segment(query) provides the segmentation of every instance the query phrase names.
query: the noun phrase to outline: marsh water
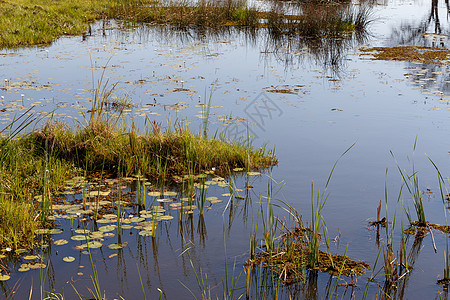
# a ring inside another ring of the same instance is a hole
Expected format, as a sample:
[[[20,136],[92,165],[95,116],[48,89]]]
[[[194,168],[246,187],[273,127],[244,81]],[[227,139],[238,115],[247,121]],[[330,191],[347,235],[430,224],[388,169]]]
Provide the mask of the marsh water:
[[[211,104],[208,126],[208,135],[220,134],[234,140],[251,136],[254,146],[267,145],[267,149],[274,149],[280,162],[273,169],[250,177],[251,190],[245,190],[245,176],[239,174],[226,180],[235,182],[241,197],[229,199],[229,188],[211,185],[207,192],[208,197],[216,197],[224,202],[210,203],[202,219],[195,212],[180,219],[179,212],[162,203],[171,219],[159,221],[155,238],[139,234],[138,228],[115,230],[104,238],[103,247],[90,249],[97,270],[101,289],[107,298],[143,299],[142,284],[148,299],[162,298],[177,299],[201,298],[195,272],[206,275],[213,296],[221,298],[225,278],[237,280],[235,295],[245,294],[244,263],[249,257],[249,241],[264,202],[269,181],[279,182],[274,198],[289,202],[308,222],[311,214],[311,180],[315,189],[322,189],[335,162],[346,149],[356,144],[338,163],[328,189],[329,198],[323,212],[331,242],[331,253],[348,255],[353,259],[368,262],[373,269],[356,278],[341,278],[339,283],[355,281],[356,287],[338,286],[335,293],[339,296],[361,298],[369,277],[380,270],[382,264],[374,265],[379,252],[375,229],[369,227],[369,221],[375,221],[378,202],[385,202],[385,185],[388,191],[388,215],[407,225],[407,218],[402,206],[408,206],[414,219],[414,208],[409,194],[404,190],[398,202],[401,179],[396,162],[411,173],[413,163],[419,179],[427,217],[430,222],[445,224],[445,209],[440,194],[437,173],[427,156],[439,167],[444,178],[449,178],[450,81],[448,63],[441,66],[425,65],[417,62],[372,60],[372,56],[360,52],[361,47],[406,45],[448,47],[449,11],[445,1],[394,0],[370,4],[373,19],[363,36],[327,40],[316,43],[292,39],[276,39],[263,30],[251,32],[237,28],[229,28],[218,31],[179,30],[165,26],[128,26],[112,21],[93,24],[91,37],[62,37],[49,46],[0,51],[1,105],[0,123],[5,126],[17,115],[31,107],[45,119],[52,118],[75,126],[85,124],[93,86],[115,84],[115,100],[133,104],[120,110],[121,121],[145,131],[153,119],[165,125],[183,122],[195,131],[203,129],[202,104]],[[46,291],[61,293],[68,299],[78,298],[76,292],[90,298],[88,289],[93,289],[89,256],[76,247],[84,242],[70,239],[76,229],[82,229],[81,216],[68,213],[72,218],[55,218],[63,232],[52,236],[53,240],[67,240],[68,244],[50,246],[32,253],[42,257],[47,268],[18,272],[19,265],[27,261],[20,256],[10,262],[11,279],[1,283],[4,298],[14,293],[16,299],[37,298],[42,280]],[[436,281],[443,276],[446,236],[436,230],[433,234],[437,250],[435,254],[431,234],[418,241],[412,235],[408,240],[408,251],[421,251],[413,255],[414,267],[398,297],[408,299],[436,299],[443,288]],[[280,288],[280,298],[320,299],[325,297],[331,275],[323,273],[315,280],[296,287]],[[378,275],[369,285],[369,299],[374,298],[385,278]],[[145,190],[147,208],[156,199],[149,194],[156,185],[146,185]],[[136,192],[136,182],[124,181],[123,192]],[[280,219],[289,219],[288,213],[282,208],[274,210]],[[123,249],[111,249],[106,246],[115,243],[127,243]],[[177,201],[184,196],[175,187],[171,187]],[[129,207],[124,214],[138,216],[138,210]],[[81,195],[66,193],[67,203]],[[401,238],[397,229],[394,241],[398,247]],[[69,263],[62,260],[69,255],[76,260]],[[120,112],[112,108],[111,118]],[[91,223],[86,230],[97,231]],[[387,214],[383,203],[382,215]]]

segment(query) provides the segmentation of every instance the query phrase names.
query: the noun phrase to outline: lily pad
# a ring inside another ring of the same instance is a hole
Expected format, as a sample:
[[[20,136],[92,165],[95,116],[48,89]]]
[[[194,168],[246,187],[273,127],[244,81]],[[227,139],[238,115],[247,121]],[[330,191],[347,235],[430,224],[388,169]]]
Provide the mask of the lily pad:
[[[35,269],[46,268],[46,264],[38,262],[39,263],[32,264],[28,264],[28,267],[31,269]]]
[[[164,192],[164,195],[167,196],[176,196],[177,194],[177,193],[172,191],[171,191]]]
[[[142,230],[144,231],[140,231],[139,234],[139,235],[144,236],[150,236],[152,235],[152,231],[150,230]]]
[[[114,244],[116,243],[108,245],[108,248],[114,250],[122,249],[123,247],[122,245],[118,244]]]
[[[121,228],[124,229],[131,229],[134,227],[131,225],[121,225]]]
[[[159,191],[151,191],[153,192],[149,192],[148,195],[153,196],[161,196],[161,192]]]
[[[57,245],[64,245],[68,243],[68,241],[64,239],[61,239],[54,241],[54,244]]]
[[[26,255],[28,256],[24,256],[23,259],[28,260],[33,260],[38,258],[38,256],[34,255]]]
[[[113,222],[113,219],[101,218],[103,219],[98,220],[97,223],[101,223],[103,224]]]
[[[168,198],[160,198],[162,199],[157,199],[157,202],[173,202],[173,200]]]
[[[27,266],[28,267],[21,267],[17,270],[20,272],[25,272],[30,270],[31,269]]]
[[[92,249],[99,248],[103,246],[103,244],[101,242],[97,241],[92,241],[85,244],[80,245],[84,248],[88,247]]]
[[[75,259],[75,258],[71,256],[67,256],[63,258],[63,261],[70,263],[76,260]]]
[[[113,214],[106,214],[101,217],[108,219],[113,219],[117,217],[117,215]]]
[[[81,235],[75,235],[70,238],[73,240],[78,241],[82,241],[90,239],[89,236]]]
[[[261,173],[259,172],[247,172],[248,175],[251,176],[261,175]]]
[[[101,232],[108,232],[112,231],[117,227],[113,225],[105,225],[107,226],[102,226],[97,229]]]
[[[167,215],[163,215],[165,216],[159,216],[155,218],[158,220],[169,220],[173,219],[173,216]]]
[[[0,281],[6,281],[10,279],[10,276],[6,274],[1,274],[0,277]]]
[[[48,233],[54,235],[54,234],[58,234],[63,233],[63,230],[62,229],[58,229],[54,228],[56,229],[50,229]]]

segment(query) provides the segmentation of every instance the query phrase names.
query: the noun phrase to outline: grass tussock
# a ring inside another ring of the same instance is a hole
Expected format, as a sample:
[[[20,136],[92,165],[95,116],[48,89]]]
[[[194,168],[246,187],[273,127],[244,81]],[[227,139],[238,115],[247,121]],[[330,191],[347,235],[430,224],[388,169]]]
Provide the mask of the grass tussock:
[[[187,127],[179,126],[173,129],[163,131],[159,124],[153,123],[151,130],[146,134],[141,134],[133,129],[128,131],[105,121],[96,121],[84,128],[73,130],[60,123],[51,123],[28,137],[28,141],[35,150],[43,149],[44,145],[50,145],[55,157],[66,160],[75,165],[90,171],[97,171],[102,170],[114,172],[120,167],[120,171],[127,175],[141,174],[153,178],[163,177],[169,180],[190,172],[200,173],[214,168],[216,173],[225,175],[228,170],[238,167],[245,167],[252,169],[270,166],[276,164],[276,158],[270,153],[266,154],[264,148],[256,149],[249,148],[242,144],[234,143],[215,138],[205,138],[197,134],[192,133]],[[43,153],[36,152],[37,156]]]
[[[214,1],[210,0],[204,0],[195,2],[189,1],[121,0],[60,0],[56,1],[34,0],[0,0],[0,48],[11,48],[30,45],[48,44],[60,36],[67,35],[91,34],[91,29],[89,24],[96,20],[112,18],[134,23],[169,24],[179,27],[195,26],[200,27],[217,28],[227,26],[244,26],[250,28],[268,28],[273,32],[285,34],[299,33],[305,36],[339,35],[354,31],[363,30],[369,21],[370,16],[367,9],[363,8],[356,12],[349,9],[348,5],[305,4],[300,7],[288,9],[276,2],[269,10],[261,11],[248,5],[245,1],[235,0]]]

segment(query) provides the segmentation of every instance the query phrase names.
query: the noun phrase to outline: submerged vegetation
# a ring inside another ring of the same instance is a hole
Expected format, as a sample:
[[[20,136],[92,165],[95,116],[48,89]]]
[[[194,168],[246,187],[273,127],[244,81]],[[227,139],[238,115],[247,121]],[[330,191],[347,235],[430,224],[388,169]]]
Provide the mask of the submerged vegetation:
[[[294,7],[285,5],[277,1],[273,2],[268,10],[260,10],[250,6],[245,2],[232,0],[220,1],[200,1],[196,2],[182,1],[126,0],[115,0],[111,1],[103,0],[86,1],[80,0],[51,2],[40,0],[22,0],[18,1],[0,1],[0,48],[7,48],[31,45],[48,44],[62,35],[81,35],[86,36],[92,34],[92,30],[89,24],[96,20],[117,19],[133,23],[168,24],[173,25],[179,28],[193,26],[218,29],[222,27],[233,26],[245,27],[250,29],[265,28],[276,34],[300,34],[304,36],[341,36],[353,31],[361,33],[370,21],[370,14],[367,7],[361,7],[357,10],[350,9],[348,4],[333,5],[305,3]]]

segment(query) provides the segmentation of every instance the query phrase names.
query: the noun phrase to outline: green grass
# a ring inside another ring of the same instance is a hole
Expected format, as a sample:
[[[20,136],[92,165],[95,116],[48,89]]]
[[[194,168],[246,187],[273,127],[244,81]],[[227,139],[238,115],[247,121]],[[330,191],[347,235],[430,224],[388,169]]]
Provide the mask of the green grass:
[[[54,157],[62,159],[80,167],[86,166],[89,171],[98,171],[102,170],[116,172],[120,166],[120,172],[126,175],[133,175],[139,172],[146,177],[154,179],[164,175],[165,180],[178,180],[180,175],[188,174],[191,170],[197,174],[215,168],[217,174],[225,174],[226,170],[238,167],[244,167],[248,160],[251,169],[270,166],[275,164],[277,160],[272,153],[265,153],[264,148],[254,149],[248,149],[245,145],[217,138],[206,138],[194,133],[187,127],[180,125],[171,130],[163,130],[157,123],[153,124],[152,130],[144,134],[115,125],[110,122],[104,120],[92,122],[85,128],[73,130],[61,123],[50,123],[41,130],[33,132],[24,139],[29,148],[34,149],[34,154],[41,157],[46,145],[51,145]]]
[[[123,0],[55,0],[51,1],[41,0],[0,0],[0,49],[34,45],[42,45],[49,44],[58,37],[66,35],[91,34],[90,23],[102,19],[117,19],[132,23],[171,24],[179,27],[198,26],[218,29],[225,26],[244,26],[250,28],[268,28],[273,32],[282,34],[295,32],[307,36],[321,36],[325,34],[341,34],[347,32],[364,30],[369,20],[370,14],[364,8],[356,12],[350,10],[347,5],[305,5],[292,14],[283,10],[278,6],[274,5],[270,11],[259,11],[255,8],[249,7],[245,1],[234,0],[218,1],[207,0],[199,1],[195,4],[189,1]]]

